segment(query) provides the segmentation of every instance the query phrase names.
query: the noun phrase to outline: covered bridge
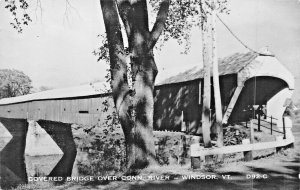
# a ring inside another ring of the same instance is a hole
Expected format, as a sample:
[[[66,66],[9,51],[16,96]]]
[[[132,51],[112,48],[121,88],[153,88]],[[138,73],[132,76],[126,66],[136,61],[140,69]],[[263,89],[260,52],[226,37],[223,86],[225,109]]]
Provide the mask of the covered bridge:
[[[238,53],[220,60],[219,64],[221,95],[222,105],[224,116],[223,123],[232,123],[242,121],[246,121],[249,117],[248,112],[243,111],[250,105],[260,105],[265,104],[276,94],[283,89],[287,88],[293,91],[294,85],[294,79],[291,73],[277,60],[275,56],[268,52],[262,54],[250,52],[244,54]],[[21,119],[51,121],[71,124],[74,123],[88,125],[93,125],[101,123],[113,109],[109,109],[104,114],[103,110],[105,106],[113,107],[112,100],[102,84],[92,84],[72,88],[58,89],[36,93],[18,97],[1,99],[0,102],[0,118]],[[162,130],[181,131],[182,121],[186,124],[188,133],[194,133],[198,127],[201,127],[201,119],[203,87],[203,70],[194,68],[168,79],[155,86],[155,101],[154,130]],[[212,97],[212,109],[214,103]]]
[[[240,122],[249,120],[250,117],[248,109],[254,105],[266,105],[269,100],[280,91],[286,88],[290,90],[294,90],[294,77],[278,60],[274,55],[267,51],[260,53],[251,52],[243,54],[239,53],[234,54],[219,61],[220,86],[222,107],[223,111],[223,124]],[[154,128],[164,130],[164,129],[171,130],[180,131],[183,121],[189,133],[194,133],[201,125],[203,86],[203,79],[204,73],[202,68],[198,69],[196,67],[170,78],[157,85],[155,91],[155,123]],[[211,107],[214,108],[214,99],[211,97]],[[212,120],[213,118],[214,110],[212,109]],[[213,98],[213,87],[212,89],[212,96]]]

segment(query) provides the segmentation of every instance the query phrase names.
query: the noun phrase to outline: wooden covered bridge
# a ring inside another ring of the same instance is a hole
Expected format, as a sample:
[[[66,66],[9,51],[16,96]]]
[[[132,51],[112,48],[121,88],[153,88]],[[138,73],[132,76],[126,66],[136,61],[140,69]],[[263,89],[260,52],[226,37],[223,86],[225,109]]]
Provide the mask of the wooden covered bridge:
[[[294,76],[271,54],[259,54],[250,52],[245,54],[238,53],[223,59],[219,61],[220,82],[222,106],[224,115],[223,123],[232,123],[240,121],[246,121],[249,117],[245,111],[249,105],[265,105],[275,95],[282,90],[286,88],[292,91],[294,88]],[[0,118],[19,119],[26,119],[38,121],[42,120],[66,123],[74,123],[86,125],[96,125],[103,117],[103,103],[108,100],[112,106],[112,102],[103,84],[99,83],[69,88],[52,90],[10,98],[5,98],[0,100]],[[188,127],[187,131],[193,133],[197,127],[201,127],[201,118],[203,87],[203,70],[194,68],[168,79],[156,85],[155,90],[155,114],[154,118],[155,122],[154,127],[155,130],[162,130],[181,131],[182,116]],[[212,97],[212,109],[214,104]]]
[[[250,117],[248,109],[254,105],[266,105],[271,98],[284,89],[290,91],[289,96],[282,98],[289,98],[292,94],[294,87],[294,76],[269,52],[264,52],[264,54],[250,52],[245,54],[237,53],[231,56],[225,58],[219,61],[220,84],[221,98],[223,113],[223,122],[224,124],[248,121]],[[154,128],[180,131],[182,119],[187,128],[188,133],[195,133],[201,125],[203,86],[203,76],[204,74],[202,69],[193,68],[185,72],[179,74],[164,81],[156,86],[155,95],[155,123]],[[211,108],[214,108],[214,99],[211,97]],[[278,105],[278,108],[283,107],[283,105]],[[214,110],[212,110],[212,117],[214,114]],[[213,98],[213,88],[211,88]],[[284,112],[282,109],[281,117]]]
[[[112,100],[102,84],[91,84],[78,87],[52,90],[11,98],[0,99],[0,122],[12,135],[19,147],[15,152],[9,152],[8,147],[12,141],[0,151],[2,165],[6,161],[6,167],[14,173],[19,173],[13,169],[16,167],[9,162],[10,159],[23,159],[28,124],[27,120],[34,120],[48,132],[64,153],[64,156],[50,174],[54,176],[69,176],[76,153],[76,149],[72,134],[71,124],[95,125],[103,122],[107,115],[111,113],[113,105]],[[251,52],[243,54],[238,53],[220,60],[219,65],[222,106],[224,115],[223,124],[241,122],[249,120],[249,115],[246,109],[254,105],[266,105],[271,98],[283,89],[294,90],[294,79],[291,73],[277,60],[275,56],[268,52],[261,54]],[[182,131],[183,122],[186,127],[186,133],[193,134],[201,127],[201,118],[203,87],[203,70],[194,68],[168,79],[161,83],[156,85],[155,92],[154,130]],[[108,110],[103,111],[104,107],[110,105]],[[212,108],[214,103],[212,99]]]

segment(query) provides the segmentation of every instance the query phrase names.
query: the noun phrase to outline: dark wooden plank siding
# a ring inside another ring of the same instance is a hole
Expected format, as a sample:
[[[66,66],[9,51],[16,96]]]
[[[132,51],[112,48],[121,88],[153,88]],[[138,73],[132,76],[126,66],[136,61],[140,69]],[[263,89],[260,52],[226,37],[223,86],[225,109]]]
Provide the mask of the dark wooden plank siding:
[[[199,103],[199,80],[195,80],[197,81],[193,81],[182,83],[173,84],[156,87],[155,92],[154,117],[154,130],[160,130],[181,131],[181,117],[182,111],[184,116],[184,121],[188,126],[188,131],[195,131],[197,126],[199,125],[199,116],[200,110]]]
[[[181,117],[182,111],[184,116],[184,121],[187,127],[187,133],[195,133],[197,128],[201,126],[202,105],[203,89],[203,79],[200,80],[197,80],[180,83],[171,84],[159,86],[155,88],[154,123],[154,130],[160,130],[181,131]],[[232,74],[230,75],[225,75],[220,77],[220,83],[221,97],[223,113],[228,105],[236,87],[237,87],[237,74]],[[213,85],[211,91],[212,94],[211,99],[211,103],[212,115],[214,115],[214,96]],[[200,89],[201,94],[199,94],[199,87]],[[211,81],[212,84],[212,78]]]

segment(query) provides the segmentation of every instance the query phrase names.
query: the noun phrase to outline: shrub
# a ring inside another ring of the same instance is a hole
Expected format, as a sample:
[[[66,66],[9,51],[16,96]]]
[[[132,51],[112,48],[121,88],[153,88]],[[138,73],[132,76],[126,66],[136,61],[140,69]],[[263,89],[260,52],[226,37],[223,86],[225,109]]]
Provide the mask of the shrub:
[[[247,138],[247,134],[246,133],[233,128],[229,126],[223,129],[224,133],[224,146],[234,145],[241,144],[242,144],[242,140]]]

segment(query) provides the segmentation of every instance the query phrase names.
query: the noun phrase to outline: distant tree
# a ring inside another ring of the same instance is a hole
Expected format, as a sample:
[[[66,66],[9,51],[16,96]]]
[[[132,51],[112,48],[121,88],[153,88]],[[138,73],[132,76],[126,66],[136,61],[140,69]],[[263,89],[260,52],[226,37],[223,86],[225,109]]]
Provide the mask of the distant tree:
[[[14,97],[22,95],[29,94],[32,87],[31,84],[31,79],[21,71],[13,69],[1,69],[0,72],[0,98]]]

